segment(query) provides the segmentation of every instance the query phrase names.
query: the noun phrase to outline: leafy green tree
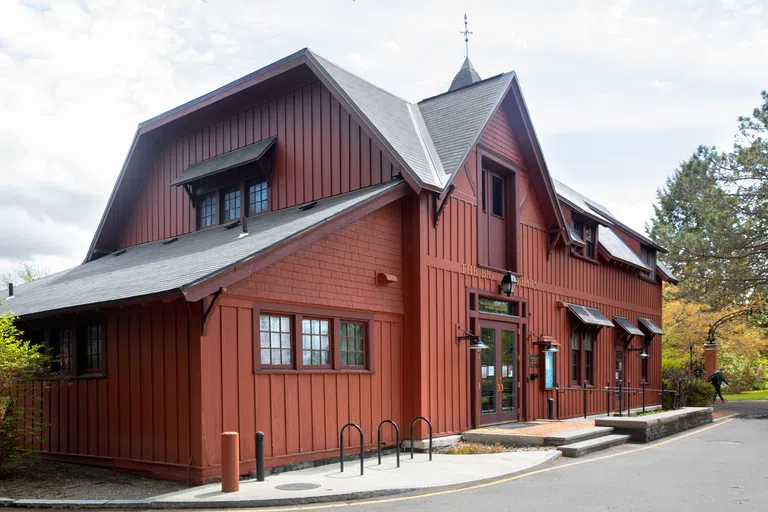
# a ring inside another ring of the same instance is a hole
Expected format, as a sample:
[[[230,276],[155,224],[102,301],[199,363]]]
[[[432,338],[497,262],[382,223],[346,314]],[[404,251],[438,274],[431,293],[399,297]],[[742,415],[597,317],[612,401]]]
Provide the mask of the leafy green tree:
[[[27,283],[46,276],[49,274],[50,270],[47,268],[38,266],[28,263],[21,263],[13,271],[0,275],[0,283],[5,287],[7,287],[9,283]]]
[[[24,339],[24,334],[15,326],[15,319],[10,311],[0,314],[0,471],[6,471],[16,466],[24,455],[22,439],[39,435],[42,426],[34,421],[35,408],[28,410],[13,401],[14,387],[25,380],[44,377],[49,366],[50,358],[43,346],[35,345]]]
[[[657,193],[658,202],[649,229],[651,236],[670,250],[664,261],[681,277],[680,295],[698,302],[705,302],[717,308],[729,305],[760,301],[768,295],[768,91],[762,93],[763,104],[754,110],[751,116],[741,116],[733,150],[719,153],[715,147],[699,147],[689,159],[683,162]]]

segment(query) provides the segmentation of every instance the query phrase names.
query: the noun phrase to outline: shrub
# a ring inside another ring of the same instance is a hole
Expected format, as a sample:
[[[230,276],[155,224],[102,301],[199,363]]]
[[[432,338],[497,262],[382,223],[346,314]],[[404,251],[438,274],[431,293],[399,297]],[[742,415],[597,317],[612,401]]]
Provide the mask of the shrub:
[[[663,360],[662,365],[663,389],[679,391],[679,399],[676,405],[683,405],[691,407],[699,407],[711,404],[714,393],[714,387],[709,383],[695,377],[688,366],[686,366],[683,362],[675,360]],[[673,409],[674,395],[666,392],[662,400],[662,405],[665,410]]]
[[[50,359],[43,346],[33,344],[23,339],[23,334],[15,325],[14,318],[10,312],[0,314],[0,397],[6,397],[0,400],[0,471],[9,471],[16,467],[24,454],[22,440],[26,437],[32,438],[40,433],[41,425],[35,422],[33,417],[34,411],[21,407],[17,407],[11,398],[14,385],[21,380],[43,377],[48,369]]]
[[[746,391],[763,389],[768,378],[768,368],[766,368],[766,361],[758,357],[750,357],[738,354],[731,355],[727,354],[722,354],[721,361],[728,384],[727,391],[730,393],[740,393]]]

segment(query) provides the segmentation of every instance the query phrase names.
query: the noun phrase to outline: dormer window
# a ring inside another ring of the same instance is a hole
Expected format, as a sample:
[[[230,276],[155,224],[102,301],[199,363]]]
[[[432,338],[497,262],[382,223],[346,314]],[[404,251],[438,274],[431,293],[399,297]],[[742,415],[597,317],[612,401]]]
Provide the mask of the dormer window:
[[[597,225],[592,221],[578,217],[574,219],[572,233],[575,237],[574,243],[571,247],[572,254],[596,261],[597,257]]]
[[[199,196],[197,209],[198,219],[198,230],[207,227],[212,226],[217,224],[216,207],[216,192],[212,192]]]
[[[268,183],[264,181],[247,184],[248,200],[248,206],[247,208],[248,216],[251,216],[269,211],[268,200]]]
[[[649,272],[645,272],[641,271],[640,276],[646,279],[653,280],[656,266],[656,249],[649,246],[644,245],[641,246],[640,257],[643,262],[648,268],[653,269]]]
[[[223,189],[221,193],[222,199],[222,222],[227,222],[241,218],[241,204],[240,206],[241,193],[239,184],[234,186]]]

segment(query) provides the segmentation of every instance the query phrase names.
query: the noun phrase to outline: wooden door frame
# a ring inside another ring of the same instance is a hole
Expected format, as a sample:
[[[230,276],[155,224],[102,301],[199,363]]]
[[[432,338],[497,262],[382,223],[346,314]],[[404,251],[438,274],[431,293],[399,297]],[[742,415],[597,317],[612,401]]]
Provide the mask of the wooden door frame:
[[[514,359],[513,358],[514,372],[514,379],[513,388],[514,404],[512,413],[504,413],[501,408],[503,407],[502,391],[496,390],[496,408],[495,417],[488,422],[481,425],[484,426],[514,422],[519,421],[520,417],[520,409],[518,406],[519,398],[522,388],[519,380],[522,362],[520,355],[520,336],[521,326],[519,322],[504,321],[497,319],[490,320],[480,319],[478,327],[481,332],[483,328],[489,328],[494,330],[499,335],[495,337],[494,344],[494,349],[496,350],[495,367],[498,382],[504,375],[499,371],[503,364],[501,360],[503,356],[502,344],[503,336],[502,331],[514,332],[515,336]],[[480,400],[483,398],[481,388],[478,392]],[[477,408],[481,410],[481,403],[479,403]],[[484,419],[481,413],[480,420]]]
[[[480,336],[479,323],[484,320],[494,322],[517,324],[519,349],[518,351],[519,361],[516,374],[518,383],[516,404],[517,421],[526,421],[528,413],[528,405],[526,395],[528,380],[523,378],[523,372],[527,369],[526,365],[530,349],[527,342],[528,338],[528,329],[529,303],[527,298],[514,295],[508,297],[499,293],[472,287],[466,287],[465,303],[466,307],[466,321],[467,331]],[[480,428],[481,401],[480,384],[480,356],[479,351],[471,351],[468,358],[467,379],[467,410],[471,428]],[[518,303],[518,312],[520,316],[506,316],[478,312],[477,301],[479,297]]]

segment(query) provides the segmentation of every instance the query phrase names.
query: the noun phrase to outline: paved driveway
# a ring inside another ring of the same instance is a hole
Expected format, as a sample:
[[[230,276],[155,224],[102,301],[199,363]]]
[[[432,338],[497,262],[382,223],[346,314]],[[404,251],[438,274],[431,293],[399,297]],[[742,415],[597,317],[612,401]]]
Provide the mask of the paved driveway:
[[[714,406],[716,411],[724,413],[735,414],[741,417],[757,419],[764,419],[768,420],[768,401],[764,400],[759,401],[729,401],[725,403],[719,403]]]
[[[340,508],[364,511],[431,511],[482,512],[520,510],[543,510],[555,512],[632,511],[663,511],[700,512],[704,510],[768,511],[768,474],[765,470],[765,460],[768,453],[768,420],[745,418],[768,417],[768,403],[728,403],[721,406],[745,417],[722,420],[714,424],[648,445],[628,445],[599,453],[587,458],[571,460],[564,459],[529,474],[461,489],[450,489],[419,496],[403,496],[366,503],[335,504],[334,508]]]

